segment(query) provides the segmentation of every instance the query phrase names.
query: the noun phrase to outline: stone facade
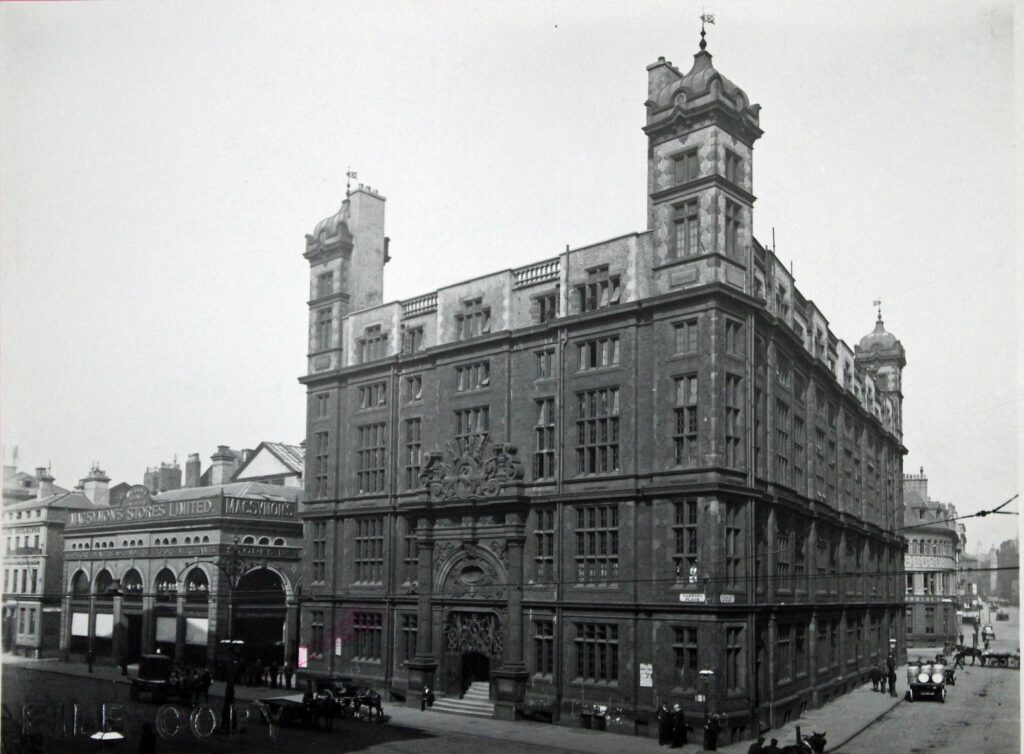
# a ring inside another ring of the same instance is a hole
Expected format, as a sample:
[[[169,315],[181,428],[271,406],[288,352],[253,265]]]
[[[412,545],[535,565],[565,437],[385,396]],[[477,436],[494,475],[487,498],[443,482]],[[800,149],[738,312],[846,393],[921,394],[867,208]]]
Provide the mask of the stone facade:
[[[713,68],[703,49],[686,75],[663,60],[649,67],[649,228],[528,265],[463,282],[408,300],[361,309],[310,301],[310,322],[325,324],[309,363],[305,522],[307,555],[301,616],[308,675],[341,674],[395,692],[417,706],[425,687],[459,695],[470,681],[489,679],[498,715],[546,713],[566,724],[581,724],[594,704],[611,705],[623,731],[651,734],[656,704],[679,702],[694,720],[704,711],[695,694],[708,693],[711,710],[725,714],[727,737],[738,741],[855,687],[894,643],[903,655],[903,540],[892,531],[902,523],[901,345],[881,328],[852,349],[829,330],[825,315],[798,291],[786,267],[751,235],[751,160],[760,109]],[[361,258],[355,230],[337,227],[331,243],[306,240],[313,281],[327,265],[349,270]],[[354,285],[341,275],[334,296],[345,303]],[[359,188],[342,205],[376,200]],[[702,685],[699,669],[714,670],[710,684]]]
[[[918,473],[904,476],[905,536],[908,544],[905,559],[906,583],[906,630],[908,643],[931,647],[958,640],[961,631],[957,611],[965,596],[960,585],[960,560],[965,544],[962,528],[953,520],[958,516],[953,505],[931,500],[928,495],[928,481],[923,469]],[[964,631],[967,643],[971,631]]]

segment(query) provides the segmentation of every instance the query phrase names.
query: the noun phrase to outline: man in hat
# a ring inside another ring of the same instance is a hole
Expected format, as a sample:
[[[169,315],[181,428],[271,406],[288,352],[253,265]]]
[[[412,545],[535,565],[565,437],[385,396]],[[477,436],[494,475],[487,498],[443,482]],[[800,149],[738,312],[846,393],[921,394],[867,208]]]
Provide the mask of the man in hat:
[[[759,736],[755,742],[751,744],[748,749],[747,754],[761,754],[764,750],[763,745],[765,740],[765,736]]]

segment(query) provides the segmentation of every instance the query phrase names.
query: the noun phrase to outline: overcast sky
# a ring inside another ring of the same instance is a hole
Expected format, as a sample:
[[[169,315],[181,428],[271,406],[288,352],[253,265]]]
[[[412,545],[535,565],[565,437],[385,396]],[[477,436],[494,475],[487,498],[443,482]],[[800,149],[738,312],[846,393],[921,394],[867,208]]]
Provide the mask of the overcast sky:
[[[0,7],[0,246],[3,442],[26,470],[50,462],[58,483],[70,488],[97,459],[115,481],[139,482],[146,467],[199,451],[206,464],[217,443],[252,448],[262,440],[297,442],[303,438],[307,278],[303,236],[343,200],[347,166],[386,196],[392,260],[385,273],[385,300],[402,299],[462,279],[548,257],[565,249],[646,228],[645,66],[663,55],[687,71],[699,40],[700,2],[545,2],[530,3],[12,3]],[[874,326],[873,298],[882,297],[885,324],[905,345],[905,470],[926,469],[933,498],[953,502],[962,514],[994,506],[1019,490],[1021,393],[1019,261],[1014,242],[1013,7],[1007,2],[812,2],[707,2],[717,21],[707,37],[715,66],[761,105],[762,139],[755,145],[755,234],[793,265],[799,289],[822,308],[838,335],[853,345]],[[970,522],[969,548],[1006,539],[1017,518]]]

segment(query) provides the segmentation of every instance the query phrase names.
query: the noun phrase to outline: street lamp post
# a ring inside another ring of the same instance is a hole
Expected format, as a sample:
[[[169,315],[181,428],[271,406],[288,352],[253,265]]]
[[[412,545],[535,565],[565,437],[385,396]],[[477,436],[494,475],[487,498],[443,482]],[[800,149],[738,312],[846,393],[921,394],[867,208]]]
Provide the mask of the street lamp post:
[[[715,751],[715,745],[709,741],[709,728],[710,724],[709,701],[714,673],[712,669],[701,669],[699,674],[704,683],[704,747]]]

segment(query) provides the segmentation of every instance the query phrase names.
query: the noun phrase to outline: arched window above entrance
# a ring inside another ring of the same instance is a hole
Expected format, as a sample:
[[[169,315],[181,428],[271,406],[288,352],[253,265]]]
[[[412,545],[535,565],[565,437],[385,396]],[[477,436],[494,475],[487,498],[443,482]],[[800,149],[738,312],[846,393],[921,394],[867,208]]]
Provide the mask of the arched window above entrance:
[[[122,581],[126,600],[131,601],[138,601],[142,599],[144,588],[142,578],[139,572],[133,568],[126,573]]]
[[[194,567],[189,572],[185,580],[186,598],[190,601],[199,602],[207,600],[209,592],[209,582],[206,574],[200,567]]]
[[[78,571],[74,576],[71,583],[72,596],[88,596],[90,588],[90,577],[83,571]]]
[[[158,601],[171,601],[175,599],[177,594],[177,582],[174,573],[165,567],[157,575],[155,582],[155,590]]]
[[[108,570],[104,569],[97,574],[95,582],[95,589],[97,598],[103,600],[107,600],[111,599],[110,589],[113,583],[113,578]]]

